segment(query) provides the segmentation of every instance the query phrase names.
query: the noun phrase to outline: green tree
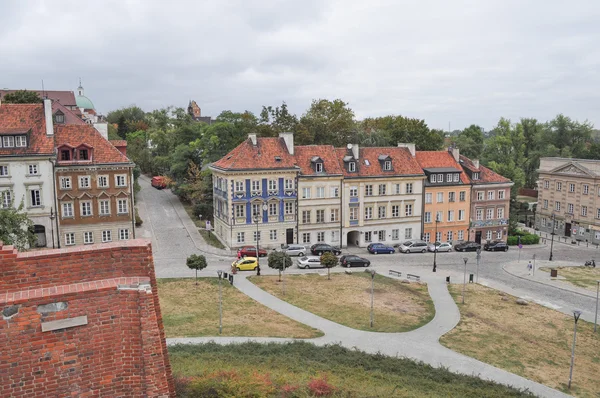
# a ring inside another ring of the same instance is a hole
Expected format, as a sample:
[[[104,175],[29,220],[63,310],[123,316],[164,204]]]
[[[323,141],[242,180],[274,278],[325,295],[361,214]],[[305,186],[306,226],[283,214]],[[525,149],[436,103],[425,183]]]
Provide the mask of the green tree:
[[[30,91],[26,90],[18,90],[11,93],[5,95],[2,101],[6,103],[21,104],[30,104],[39,103],[43,102],[41,97],[39,96],[37,92]]]
[[[274,252],[269,253],[268,260],[268,267],[279,270],[279,281],[281,281],[281,273],[283,270],[292,266],[292,260],[290,256],[283,252]]]
[[[207,264],[206,259],[204,255],[199,255],[193,254],[188,257],[186,261],[186,265],[191,269],[195,270],[196,278],[196,285],[198,284],[197,280],[197,276],[198,270],[201,270],[207,267]]]
[[[314,144],[329,144],[337,147],[341,147],[348,143],[348,139],[355,127],[354,113],[347,103],[339,99],[332,101],[322,99],[317,100],[313,100],[311,106],[304,115],[300,118],[300,122],[306,129],[308,134],[297,140],[299,145]]]
[[[23,200],[18,208],[11,207],[0,209],[0,241],[7,245],[13,245],[19,250],[25,250],[35,245],[37,238],[33,231],[33,223],[23,211],[24,207]]]
[[[128,131],[127,123],[126,119],[124,115],[121,115],[118,120],[117,125],[118,123],[117,131],[117,135],[122,139],[126,139],[126,138]]]
[[[321,265],[323,265],[328,271],[328,280],[330,280],[330,269],[337,266],[339,262],[339,260],[333,253],[329,252],[326,252],[321,255],[320,260]]]
[[[460,154],[461,154],[471,159],[480,159],[484,146],[484,140],[483,129],[479,126],[475,125],[471,125],[460,132],[454,141],[460,150]]]
[[[384,131],[389,137],[389,141],[387,145],[395,145],[398,143],[415,143],[416,150],[441,150],[444,140],[444,132],[440,130],[430,129],[427,125],[424,120],[417,119],[413,119],[398,115],[398,116],[389,115],[384,117],[374,118],[367,118],[360,123],[362,129],[368,133],[376,131]]]

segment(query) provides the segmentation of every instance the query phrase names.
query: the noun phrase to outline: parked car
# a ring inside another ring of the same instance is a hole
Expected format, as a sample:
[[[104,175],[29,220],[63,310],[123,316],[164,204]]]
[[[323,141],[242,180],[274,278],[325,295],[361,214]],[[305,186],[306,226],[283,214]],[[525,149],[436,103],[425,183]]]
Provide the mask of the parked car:
[[[307,254],[307,249],[305,246],[299,245],[286,245],[281,248],[281,251],[291,256],[304,256],[306,252]]]
[[[450,243],[446,242],[437,242],[433,243],[429,243],[427,249],[431,252],[436,252],[434,251],[441,252],[448,252],[452,251],[452,246]]]
[[[484,245],[484,250],[489,251],[508,251],[509,247],[506,242],[500,240],[496,240],[496,241],[489,242]]]
[[[255,270],[258,266],[257,258],[255,257],[246,257],[241,259],[237,260],[232,263],[232,268],[236,268],[239,271],[251,270]]]
[[[337,256],[341,254],[341,250],[328,244],[326,244],[318,243],[311,246],[311,252],[313,255],[317,255],[319,256],[324,253],[326,252],[330,252]]]
[[[316,268],[323,267],[321,264],[319,256],[305,256],[297,259],[297,263],[299,268],[304,268],[302,269],[311,268]]]
[[[166,188],[166,184],[165,177],[161,176],[153,176],[151,180],[151,185],[156,188],[158,189],[162,189]]]
[[[466,241],[458,244],[454,246],[454,250],[464,252],[469,251],[476,251],[481,248],[481,245],[475,242],[470,241]]]
[[[247,257],[256,257],[256,246],[242,246],[238,251],[238,258]],[[259,249],[259,257],[263,257],[267,256],[267,251],[263,249]]]
[[[411,253],[418,252],[425,253],[427,250],[427,243],[421,240],[411,240],[403,243],[398,247],[399,251],[399,252],[406,253]]]
[[[340,258],[340,263],[342,266],[349,267],[357,266],[358,267],[369,267],[371,262],[367,259],[354,255],[345,255]]]
[[[395,250],[393,247],[384,245],[383,243],[372,243],[368,245],[367,249],[369,253],[373,254],[386,253],[391,254],[395,252]]]

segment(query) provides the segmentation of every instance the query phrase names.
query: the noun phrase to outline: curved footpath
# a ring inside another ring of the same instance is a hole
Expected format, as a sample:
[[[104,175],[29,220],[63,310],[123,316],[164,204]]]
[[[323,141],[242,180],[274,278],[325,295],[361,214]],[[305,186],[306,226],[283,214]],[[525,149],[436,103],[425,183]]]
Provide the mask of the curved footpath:
[[[450,350],[439,343],[439,338],[456,326],[460,319],[460,314],[457,306],[448,291],[444,277],[436,275],[423,276],[423,280],[428,284],[429,293],[434,303],[436,313],[433,320],[419,329],[404,333],[380,333],[357,330],[333,322],[301,309],[275,297],[248,281],[245,276],[237,274],[234,284],[240,291],[264,305],[292,319],[323,331],[325,336],[319,338],[306,340],[318,345],[322,345],[338,343],[346,348],[355,348],[370,353],[381,353],[392,356],[406,357],[429,364],[435,367],[446,367],[452,372],[475,376],[518,388],[526,389],[540,397],[568,397],[568,395],[543,385]],[[168,345],[183,344],[197,344],[213,341],[221,344],[238,343],[250,341],[263,342],[287,342],[295,339],[227,337],[198,337],[194,338],[167,338]]]

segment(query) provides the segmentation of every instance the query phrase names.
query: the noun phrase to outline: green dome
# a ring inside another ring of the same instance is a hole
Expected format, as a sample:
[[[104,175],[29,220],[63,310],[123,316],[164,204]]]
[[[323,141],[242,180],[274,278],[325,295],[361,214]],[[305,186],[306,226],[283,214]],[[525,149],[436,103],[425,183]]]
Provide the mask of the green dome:
[[[95,108],[91,100],[85,96],[81,95],[76,97],[76,103],[78,108],[89,109],[95,109]]]

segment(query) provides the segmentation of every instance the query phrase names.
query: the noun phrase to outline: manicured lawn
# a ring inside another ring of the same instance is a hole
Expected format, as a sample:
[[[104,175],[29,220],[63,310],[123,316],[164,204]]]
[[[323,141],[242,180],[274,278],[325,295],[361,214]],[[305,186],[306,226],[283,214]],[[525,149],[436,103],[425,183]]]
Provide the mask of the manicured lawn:
[[[208,245],[221,249],[225,249],[225,247],[214,235],[214,233],[206,231],[206,221],[198,219],[198,215],[193,213],[193,206],[187,203],[181,202],[185,210],[198,229],[198,230]]]
[[[383,398],[406,397],[491,397],[531,397],[532,395],[474,377],[454,374],[442,369],[438,369],[406,359],[369,354],[335,345],[318,347],[304,341],[285,344],[268,344],[248,343],[222,346],[215,343],[191,346],[181,345],[169,348],[170,361],[175,378],[179,397],[312,397],[319,396],[342,397],[379,397]]]
[[[583,266],[573,267],[540,267],[541,271],[549,273],[552,268],[556,268],[558,271],[558,275],[566,278],[565,281],[577,286],[596,291],[597,287],[597,281],[600,280],[600,262],[596,268]]]
[[[461,320],[457,327],[440,339],[441,343],[451,349],[535,381],[566,392],[566,386],[568,382],[574,322],[573,317],[533,303],[526,306],[516,305],[514,296],[500,295],[498,291],[478,285],[469,284],[467,288],[465,304],[461,304],[461,286],[451,285],[450,290],[457,303],[461,313]],[[593,325],[580,319],[578,327],[575,364],[571,394],[582,397],[598,397],[600,390],[600,333],[593,334]]]
[[[158,279],[158,291],[165,332],[167,337],[218,336],[219,317],[218,278],[199,278],[197,287],[193,279]],[[223,325],[222,336],[277,337],[309,338],[322,336],[322,332],[292,320],[266,307],[250,298],[223,280],[222,285],[223,309]]]
[[[427,290],[427,286],[415,283],[407,284],[379,275],[375,276],[374,297],[374,327],[370,328],[371,282],[371,275],[357,270],[351,275],[335,273],[331,275],[331,280],[317,274],[293,275],[285,275],[286,295],[282,294],[282,284],[276,276],[249,277],[249,280],[268,292],[294,305],[337,323],[356,329],[383,332],[402,332],[415,329],[429,322],[435,315],[434,307]]]

